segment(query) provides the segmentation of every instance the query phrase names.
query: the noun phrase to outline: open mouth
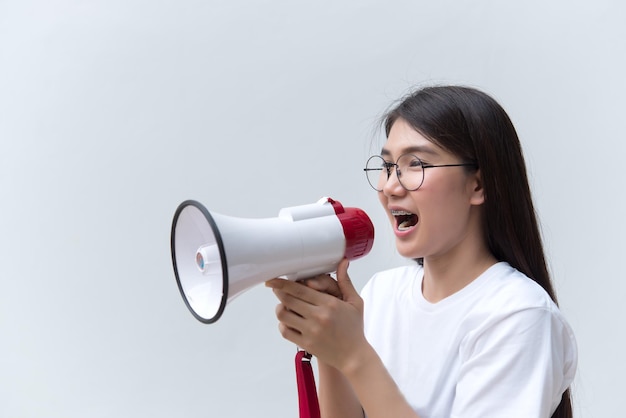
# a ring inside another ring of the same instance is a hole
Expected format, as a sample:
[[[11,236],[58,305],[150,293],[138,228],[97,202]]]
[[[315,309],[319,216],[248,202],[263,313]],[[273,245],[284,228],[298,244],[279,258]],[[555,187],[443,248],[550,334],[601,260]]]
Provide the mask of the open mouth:
[[[410,229],[416,225],[418,221],[418,216],[412,213],[406,211],[396,210],[392,210],[391,213],[396,219],[396,227],[398,231],[405,231]]]

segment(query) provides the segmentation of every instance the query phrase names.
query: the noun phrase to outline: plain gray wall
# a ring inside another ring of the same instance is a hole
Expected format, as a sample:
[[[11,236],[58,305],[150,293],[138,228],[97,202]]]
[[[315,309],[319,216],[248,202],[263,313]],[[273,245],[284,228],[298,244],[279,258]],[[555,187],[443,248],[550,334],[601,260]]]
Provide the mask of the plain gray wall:
[[[440,83],[466,84],[480,88],[497,98],[511,115],[522,139],[551,266],[563,310],[575,329],[580,349],[579,372],[573,389],[575,413],[582,418],[620,417],[626,367],[623,359],[625,275],[621,265],[624,249],[624,98],[626,94],[626,4],[620,0],[559,1],[323,1],[0,0],[0,417],[295,417],[297,412],[293,345],[281,339],[274,316],[275,297],[260,285],[231,302],[219,323],[203,326],[188,313],[176,287],[170,259],[169,236],[172,216],[180,201],[193,197],[217,213],[254,218],[275,216],[280,208],[310,203],[325,195],[366,210],[377,225],[377,240],[371,255],[352,264],[350,272],[359,289],[374,272],[400,263],[384,216],[360,169],[381,143],[375,124],[382,111],[413,86]]]

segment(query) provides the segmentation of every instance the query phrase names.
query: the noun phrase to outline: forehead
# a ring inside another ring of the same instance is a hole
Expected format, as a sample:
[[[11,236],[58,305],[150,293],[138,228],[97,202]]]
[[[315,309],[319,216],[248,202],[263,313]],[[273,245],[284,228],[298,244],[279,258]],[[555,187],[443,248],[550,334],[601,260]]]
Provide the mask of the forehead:
[[[395,158],[407,153],[413,153],[421,157],[439,157],[447,155],[449,153],[422,135],[414,129],[406,122],[402,119],[398,119],[391,128],[386,142],[381,151],[380,155]]]

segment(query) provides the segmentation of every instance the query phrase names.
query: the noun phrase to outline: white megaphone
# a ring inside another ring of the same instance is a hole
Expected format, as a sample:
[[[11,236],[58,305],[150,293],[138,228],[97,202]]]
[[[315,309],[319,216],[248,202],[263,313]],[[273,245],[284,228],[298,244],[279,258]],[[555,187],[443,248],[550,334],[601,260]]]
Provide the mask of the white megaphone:
[[[344,257],[352,260],[368,254],[372,247],[374,239],[374,229],[371,220],[363,210],[355,208],[345,208],[338,202],[329,198],[322,198],[317,203],[281,209],[277,218],[255,219],[243,219],[211,213],[200,203],[190,200],[181,203],[175,212],[171,234],[171,250],[174,270],[179,289],[188,308],[197,319],[204,323],[212,323],[218,320],[224,311],[226,304],[250,287],[275,277],[285,277],[291,280],[297,280],[335,271],[338,264]]]

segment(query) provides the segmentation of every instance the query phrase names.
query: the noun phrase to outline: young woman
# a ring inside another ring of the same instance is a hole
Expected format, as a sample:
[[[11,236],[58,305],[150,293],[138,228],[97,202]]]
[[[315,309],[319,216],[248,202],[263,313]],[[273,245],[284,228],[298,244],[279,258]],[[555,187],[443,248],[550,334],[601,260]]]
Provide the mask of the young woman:
[[[576,370],[577,350],[572,330],[560,313],[547,268],[519,139],[507,114],[491,97],[475,89],[455,86],[427,87],[409,95],[387,114],[384,123],[387,139],[379,156],[370,157],[365,170],[389,218],[400,254],[416,261],[414,265],[377,273],[367,284],[359,297],[347,274],[348,261],[339,263],[336,282],[327,274],[299,283],[278,279],[267,282],[281,301],[276,310],[282,336],[318,357],[320,406],[323,418],[479,417],[572,417],[569,389]]]

